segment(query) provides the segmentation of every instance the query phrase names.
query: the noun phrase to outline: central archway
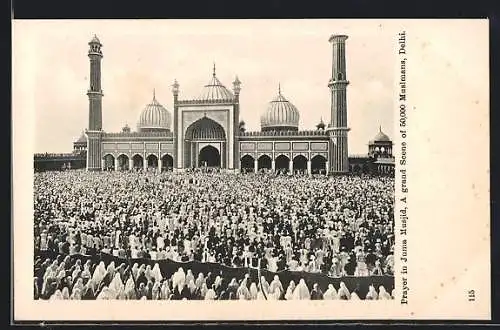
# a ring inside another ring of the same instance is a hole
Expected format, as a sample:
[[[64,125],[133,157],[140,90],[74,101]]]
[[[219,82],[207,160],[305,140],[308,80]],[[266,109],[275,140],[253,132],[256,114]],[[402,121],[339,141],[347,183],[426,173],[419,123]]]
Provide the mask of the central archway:
[[[205,166],[212,167],[218,167],[222,168],[227,166],[227,137],[223,126],[214,120],[205,116],[197,120],[187,127],[185,134],[184,151],[184,158],[183,162],[185,167],[201,167]]]
[[[199,158],[199,161],[198,166],[202,167],[206,166],[207,167],[220,167],[221,163],[221,159],[219,151],[214,147],[210,145],[207,145],[200,150],[198,160]]]

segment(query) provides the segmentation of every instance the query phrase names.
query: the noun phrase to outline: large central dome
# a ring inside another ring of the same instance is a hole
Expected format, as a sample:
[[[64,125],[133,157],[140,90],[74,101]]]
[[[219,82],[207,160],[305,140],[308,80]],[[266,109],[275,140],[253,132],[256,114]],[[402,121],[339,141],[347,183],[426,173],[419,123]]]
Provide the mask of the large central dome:
[[[199,101],[233,101],[235,97],[233,93],[224,86],[218,79],[215,72],[215,67],[214,67],[211,81],[206,85],[204,87],[201,94],[196,99]]]
[[[281,88],[279,88],[278,95],[274,100],[269,103],[269,106],[265,113],[261,117],[261,131],[270,131],[274,130],[278,131],[297,131],[298,129],[300,115],[298,109],[282,95]]]
[[[159,132],[166,131],[170,130],[171,122],[171,116],[169,112],[156,100],[155,94],[153,91],[153,98],[152,102],[147,105],[142,112],[139,118],[137,126],[139,132]]]

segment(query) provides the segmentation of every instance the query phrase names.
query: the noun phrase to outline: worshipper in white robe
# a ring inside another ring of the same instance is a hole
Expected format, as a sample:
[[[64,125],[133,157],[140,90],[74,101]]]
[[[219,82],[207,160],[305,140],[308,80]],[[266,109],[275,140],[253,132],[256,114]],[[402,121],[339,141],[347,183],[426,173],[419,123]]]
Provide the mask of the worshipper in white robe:
[[[125,295],[125,299],[129,300],[133,300],[136,299],[137,295],[135,288],[134,282],[131,276],[130,275],[126,282],[124,290]]]
[[[250,286],[250,287],[249,291],[251,300],[257,300],[258,290],[257,286],[255,282],[252,282]]]
[[[81,271],[81,267],[80,266],[76,266],[71,275],[73,281],[77,278]]]
[[[206,282],[203,282],[201,285],[200,289],[199,290],[199,298],[201,299],[205,299],[205,297],[208,291],[208,288]]]
[[[390,300],[392,299],[390,295],[386,290],[384,286],[380,285],[382,286],[379,286],[379,292],[378,299],[381,300]]]
[[[197,289],[196,285],[193,279],[190,279],[188,283],[187,281],[187,286],[189,290],[189,291],[191,294],[191,296],[193,296]]]
[[[310,292],[306,284],[304,279],[300,279],[299,283],[295,289],[294,291],[293,300],[309,300],[310,298]]]
[[[73,286],[72,291],[72,292],[78,289],[81,293],[83,290],[84,286],[83,282],[83,278],[78,278]]]
[[[81,290],[77,288],[75,288],[72,293],[70,297],[70,300],[81,300]]]
[[[219,290],[218,289],[222,284],[222,278],[220,276],[216,276],[216,278],[214,282],[213,287],[215,290]]]
[[[168,281],[164,281],[161,286],[160,295],[160,299],[163,300],[168,300],[170,297],[171,292],[170,290]]]
[[[270,294],[274,294],[280,297],[284,292],[283,286],[280,280],[278,275],[275,275],[272,282],[270,284],[269,288],[269,292]]]
[[[190,268],[189,270],[188,268],[185,279],[187,284],[188,283],[191,281],[194,281],[195,279],[193,274]]]
[[[324,300],[334,300],[338,299],[337,292],[333,285],[334,284],[330,284],[329,283],[328,288],[323,295]]]
[[[161,282],[163,278],[160,268],[158,263],[155,263],[152,270],[152,276],[155,280],[155,282]]]
[[[125,287],[121,279],[121,275],[118,271],[114,276],[112,281],[111,282],[108,287],[110,299],[117,299],[118,297],[124,289]]]
[[[80,276],[85,279],[90,279],[92,277],[90,269],[90,264],[85,264],[83,268],[84,268]]]
[[[291,280],[287,288],[287,290],[285,294],[285,299],[288,300],[293,300],[293,294],[296,286],[294,281],[292,280]]]
[[[182,267],[179,267],[177,271],[177,272],[172,275],[172,287],[175,288],[179,285],[180,282],[185,283],[186,276]]]
[[[111,261],[109,265],[108,265],[106,269],[106,273],[110,273],[112,275],[112,279],[114,277],[115,267],[116,269],[114,261]]]
[[[64,299],[62,294],[61,290],[56,290],[53,295],[48,299],[51,300],[62,300]]]
[[[205,300],[215,300],[216,298],[216,294],[214,289],[213,288],[209,288],[205,296]]]
[[[360,299],[356,292],[353,292],[350,297],[350,300],[360,300]]]
[[[132,269],[132,274],[134,277],[135,278],[139,277],[138,276],[139,267],[138,263],[134,263],[134,266],[133,264],[131,271]]]
[[[105,265],[103,261],[101,261],[95,269],[92,278],[93,282],[97,285],[101,282],[104,277],[106,273],[106,270]]]
[[[366,299],[369,300],[376,300],[378,299],[378,295],[373,285],[370,285],[369,288],[369,290],[366,296]]]
[[[198,276],[195,281],[195,284],[197,288],[201,288],[202,284],[206,282],[205,281],[204,274],[203,273],[199,273]]]
[[[68,287],[64,287],[62,291],[62,296],[64,300],[69,300],[70,298],[69,290]]]
[[[242,296],[244,300],[250,300],[251,298],[250,292],[247,287],[247,278],[245,277],[241,282],[237,290],[236,295],[241,299]]]
[[[391,298],[394,299],[395,299],[395,290],[394,288],[391,292]]]
[[[351,295],[344,282],[340,282],[340,286],[338,291],[337,294],[339,299],[344,300],[349,300],[351,297]]]
[[[161,289],[160,282],[155,281],[152,288],[152,300],[160,300],[161,296],[161,292],[160,291]]]
[[[148,281],[150,281],[151,280],[153,276],[152,271],[152,269],[150,265],[147,265],[145,269],[145,272],[144,273]]]

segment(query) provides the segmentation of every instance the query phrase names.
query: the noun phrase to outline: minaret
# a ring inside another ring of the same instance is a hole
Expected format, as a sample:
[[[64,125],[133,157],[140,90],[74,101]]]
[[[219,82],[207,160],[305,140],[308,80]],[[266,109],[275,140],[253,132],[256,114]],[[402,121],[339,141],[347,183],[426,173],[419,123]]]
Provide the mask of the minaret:
[[[239,147],[239,137],[240,133],[239,126],[240,118],[239,120],[240,110],[240,105],[239,100],[241,88],[241,82],[237,75],[233,83],[233,90],[235,98],[234,105],[234,115],[233,120],[234,118],[233,124],[234,132],[233,130],[234,142],[233,152],[234,168],[236,170],[240,170],[241,165]]]
[[[345,173],[349,171],[348,156],[348,133],[349,129],[347,126],[347,105],[346,88],[349,83],[346,76],[345,40],[349,37],[345,35],[332,35],[329,40],[332,44],[333,52],[332,76],[328,85],[331,92],[331,118],[327,129],[329,132],[330,139],[329,172],[336,174]]]
[[[178,126],[179,124],[179,119],[178,110],[179,112],[178,103],[179,89],[180,85],[175,78],[173,85],[171,86],[174,99],[173,119],[173,140],[174,144],[173,167],[174,172],[183,167],[181,163],[182,156],[178,153],[180,147],[180,143],[183,143],[181,136],[182,132],[179,132]]]
[[[93,38],[89,43],[89,49],[88,54],[90,61],[90,85],[87,93],[89,100],[89,120],[88,129],[86,130],[87,140],[87,170],[89,171],[102,170],[101,159],[101,148],[102,126],[102,97],[103,95],[101,87],[101,61],[103,56],[101,49],[102,45],[95,34]]]

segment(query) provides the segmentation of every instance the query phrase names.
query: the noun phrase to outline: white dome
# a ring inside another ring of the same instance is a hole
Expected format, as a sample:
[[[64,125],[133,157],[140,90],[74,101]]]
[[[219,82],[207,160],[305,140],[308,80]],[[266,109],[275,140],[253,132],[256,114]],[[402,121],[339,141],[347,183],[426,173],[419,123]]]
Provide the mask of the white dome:
[[[167,109],[164,108],[156,99],[154,94],[152,102],[145,107],[141,114],[137,125],[138,131],[158,131],[169,130],[171,125],[171,116]]]
[[[299,120],[300,117],[298,109],[281,94],[281,88],[279,91],[278,95],[274,100],[269,103],[269,106],[265,113],[261,117],[261,130],[271,130],[276,129],[287,130],[298,130]]]
[[[235,97],[233,93],[229,90],[220,82],[216,76],[215,71],[214,67],[213,75],[211,81],[206,85],[204,87],[200,95],[195,99],[201,101],[233,101]]]

